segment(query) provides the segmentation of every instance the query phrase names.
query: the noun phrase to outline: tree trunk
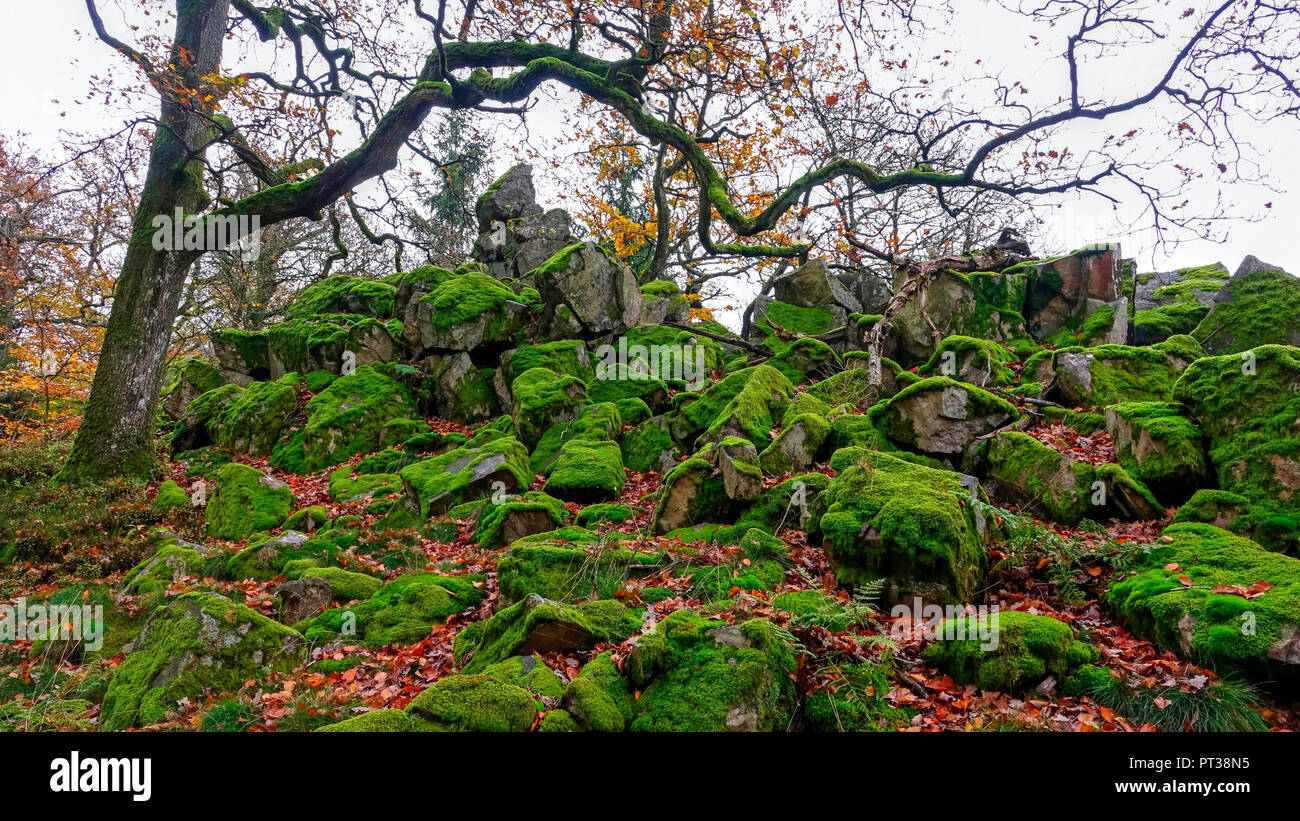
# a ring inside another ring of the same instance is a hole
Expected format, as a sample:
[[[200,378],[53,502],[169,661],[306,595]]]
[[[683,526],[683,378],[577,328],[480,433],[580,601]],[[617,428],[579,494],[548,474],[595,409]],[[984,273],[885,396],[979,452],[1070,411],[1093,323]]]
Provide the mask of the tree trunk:
[[[133,233],[116,286],[99,362],[71,455],[54,482],[71,482],[113,475],[146,475],[154,465],[153,443],[159,399],[158,393],[171,334],[188,272],[199,253],[181,250],[158,250],[153,247],[154,219],[160,215],[171,218],[178,208],[187,215],[206,209],[209,200],[202,188],[201,164],[211,125],[197,99],[179,99],[164,91],[146,179],[133,224]],[[199,89],[203,84],[200,78],[219,69],[230,0],[177,0],[176,36],[171,58],[184,88]]]

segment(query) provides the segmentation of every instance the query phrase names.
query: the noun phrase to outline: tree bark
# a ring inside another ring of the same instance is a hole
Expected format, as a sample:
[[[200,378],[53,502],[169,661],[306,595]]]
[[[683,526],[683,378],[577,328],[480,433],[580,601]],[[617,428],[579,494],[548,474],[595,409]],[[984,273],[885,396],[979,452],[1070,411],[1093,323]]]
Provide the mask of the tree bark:
[[[133,223],[133,231],[116,287],[98,365],[72,452],[54,482],[72,482],[115,475],[146,475],[154,466],[153,439],[159,402],[158,393],[171,334],[188,273],[198,254],[192,251],[154,249],[154,217],[174,215],[176,208],[189,215],[205,209],[208,198],[202,187],[201,165],[211,123],[195,102],[163,92],[159,121],[141,198]],[[177,0],[176,36],[171,59],[186,88],[201,88],[200,78],[219,69],[230,0]]]

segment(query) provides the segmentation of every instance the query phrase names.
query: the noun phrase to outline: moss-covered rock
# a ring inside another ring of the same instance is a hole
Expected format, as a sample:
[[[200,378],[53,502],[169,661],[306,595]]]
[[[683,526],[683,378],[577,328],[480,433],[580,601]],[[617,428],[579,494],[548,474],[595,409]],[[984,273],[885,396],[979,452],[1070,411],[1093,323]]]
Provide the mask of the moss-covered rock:
[[[1211,353],[1217,354],[1242,352],[1265,345],[1282,345],[1300,347],[1300,279],[1281,271],[1257,271],[1232,278],[1216,298],[1216,305],[1190,334]]]
[[[1048,517],[1065,524],[1075,524],[1086,518],[1101,521],[1108,515],[1133,520],[1158,519],[1164,510],[1146,485],[1135,479],[1119,464],[1096,466],[1058,451],[1027,434],[1011,431],[1000,433],[991,440],[987,454],[991,477],[1004,495],[1028,507],[1041,509]]]
[[[334,567],[323,567],[306,570],[298,578],[322,578],[329,584],[332,599],[343,602],[368,600],[384,585],[381,580],[371,575],[349,571]]]
[[[793,651],[788,638],[763,618],[733,626],[706,618],[690,610],[679,609],[660,622],[653,633],[640,638],[623,671],[629,683],[642,691],[630,729],[637,731],[769,731],[786,729],[794,704],[791,674],[794,669]]]
[[[221,387],[225,380],[220,370],[209,361],[191,356],[184,356],[168,364],[160,393],[162,410],[169,419],[179,419],[193,400],[204,393]]]
[[[548,667],[540,656],[534,654],[511,657],[483,669],[483,674],[501,683],[522,687],[531,693],[549,700],[554,703],[560,699],[564,691],[564,684],[556,673]]]
[[[1190,365],[1174,389],[1175,398],[1184,404],[1209,439],[1209,458],[1220,488],[1249,498],[1254,518],[1253,536],[1270,548],[1285,549],[1300,545],[1300,348],[1265,346],[1241,354],[1202,358]]]
[[[522,687],[502,683],[486,675],[453,675],[440,680],[413,699],[406,709],[416,729],[422,731],[521,732],[529,732],[539,711],[532,695]]]
[[[1101,656],[1097,648],[1077,639],[1071,627],[1058,619],[1017,611],[1002,610],[983,616],[971,616],[946,622],[940,625],[940,640],[928,647],[924,654],[925,660],[947,672],[960,684],[974,684],[984,690],[1012,693],[1022,691],[1037,684],[1050,674],[1063,683],[1076,673],[1080,667],[1097,661]]]
[[[1017,361],[1015,355],[1002,345],[984,340],[963,336],[949,336],[941,342],[931,357],[917,372],[923,377],[942,376],[983,388],[991,386],[1005,387],[1015,382],[1015,374],[1010,366]]]
[[[885,578],[890,580],[891,598],[918,595],[928,600],[969,602],[983,573],[985,559],[981,536],[959,474],[926,467],[886,454],[864,450],[849,449],[838,451],[831,461],[837,477],[817,497],[808,526],[810,535],[819,535],[840,580],[850,583]]]
[[[480,514],[475,536],[477,543],[485,549],[499,549],[527,536],[553,531],[562,526],[568,518],[568,511],[560,500],[541,492],[528,492],[519,497],[511,497],[486,505]]]
[[[1179,501],[1206,479],[1207,467],[1203,432],[1194,422],[1182,415],[1181,407],[1171,403],[1144,402],[1140,403],[1121,403],[1106,410],[1106,429],[1115,445],[1117,459],[1129,473],[1148,485],[1161,499]]]
[[[1266,551],[1257,544],[1207,524],[1173,524],[1163,532],[1172,542],[1156,544],[1138,556],[1139,566],[1135,575],[1114,581],[1103,599],[1131,630],[1201,664],[1223,671],[1237,671],[1254,679],[1295,684],[1300,666],[1300,560]]]
[[[610,598],[621,588],[627,578],[648,574],[659,569],[664,561],[664,554],[635,551],[622,546],[617,539],[617,534],[598,535],[580,527],[568,527],[516,540],[498,563],[498,584],[503,602],[516,602],[534,594],[558,601],[571,602],[591,598]]]
[[[397,289],[394,285],[385,282],[344,275],[332,275],[321,280],[299,293],[285,311],[285,316],[290,319],[335,313],[360,314],[378,318],[390,318],[394,311],[394,301]]]
[[[655,529],[660,533],[667,533],[680,528],[703,523],[728,521],[732,502],[726,493],[724,481],[716,468],[717,457],[714,445],[708,445],[697,454],[675,466],[664,478],[664,490],[655,512]]]
[[[292,491],[288,485],[249,466],[231,462],[217,470],[215,477],[215,487],[209,500],[205,514],[208,534],[215,538],[235,540],[243,539],[254,533],[268,531],[281,525],[290,514],[294,504]]]
[[[584,666],[579,674],[564,691],[562,703],[565,710],[583,730],[599,732],[624,732],[635,716],[635,703],[627,683],[613,663],[611,654],[607,652],[599,655]]]
[[[1094,408],[1132,401],[1167,401],[1185,362],[1158,347],[1142,348],[1120,345],[1105,345],[1092,348],[1064,348],[1055,353],[1053,363],[1058,388],[1071,403],[1088,408]]]
[[[413,351],[472,351],[486,345],[508,346],[524,327],[535,318],[540,301],[538,293],[529,287],[517,294],[499,280],[480,272],[467,272],[442,281],[428,293],[410,302],[403,317],[403,338]]]
[[[872,422],[894,441],[906,444],[926,453],[942,455],[961,455],[976,438],[997,429],[1018,415],[1014,405],[977,387],[945,377],[930,377],[906,388],[871,412]]]
[[[257,680],[273,672],[291,670],[305,656],[301,637],[297,632],[228,599],[211,593],[186,593],[158,610],[128,648],[128,654],[111,681],[101,709],[101,724],[105,730],[120,730],[157,723],[183,698],[200,700],[206,687],[224,693],[238,690],[246,680]]]
[[[618,444],[612,441],[600,441],[587,438],[574,438],[562,445],[557,456],[556,465],[544,487],[547,492],[566,500],[578,502],[606,501],[616,499],[622,492],[626,479]]]
[[[206,562],[206,557],[195,547],[175,539],[159,547],[153,556],[137,565],[123,578],[122,591],[130,595],[149,596],[164,592],[174,583],[187,576],[196,577],[200,575]]]
[[[626,467],[635,472],[655,471],[661,473],[667,473],[675,465],[681,452],[671,432],[669,421],[665,416],[658,416],[640,423],[630,431],[620,437],[619,441],[621,454]]]
[[[592,528],[603,523],[614,525],[621,524],[635,518],[636,512],[628,505],[608,503],[599,503],[585,506],[575,517],[574,526],[585,528]]]
[[[326,523],[329,517],[327,508],[320,505],[314,505],[300,509],[294,513],[283,523],[282,528],[286,530],[293,530],[304,533],[311,533]]]
[[[412,644],[427,637],[433,625],[443,623],[452,615],[477,607],[485,597],[482,591],[483,577],[474,574],[450,577],[427,573],[412,573],[399,577],[385,585],[366,600],[348,609],[330,609],[314,618],[303,627],[303,634],[312,644],[344,638],[367,647],[381,647],[391,643]]]
[[[151,509],[165,515],[180,510],[186,509],[190,503],[188,494],[175,482],[171,480],[166,480],[160,486],[151,505]]]
[[[314,732],[341,732],[386,733],[406,732],[411,731],[411,723],[408,714],[402,710],[388,709],[382,709],[365,712],[345,720],[317,728]]]
[[[512,656],[587,649],[599,642],[618,642],[634,634],[640,629],[641,620],[618,601],[601,600],[579,605],[569,605],[531,595],[500,611],[488,620],[473,623],[457,634],[454,645],[455,658],[465,673],[476,673]]]
[[[513,437],[501,436],[477,446],[470,445],[422,460],[402,469],[400,473],[408,503],[423,519],[444,513],[454,506],[489,496],[494,492],[494,485],[508,493],[527,487],[533,479],[527,449]]]
[[[275,466],[298,473],[308,473],[345,461],[353,455],[371,452],[380,449],[385,425],[395,418],[414,418],[418,416],[415,401],[408,387],[367,365],[338,379],[307,403],[308,420],[304,427],[275,449],[270,462]]]
[[[514,400],[513,420],[520,440],[531,447],[537,444],[547,430],[557,425],[574,420],[587,402],[586,384],[576,377],[559,374],[546,368],[536,367],[524,372],[511,383],[511,394]]]

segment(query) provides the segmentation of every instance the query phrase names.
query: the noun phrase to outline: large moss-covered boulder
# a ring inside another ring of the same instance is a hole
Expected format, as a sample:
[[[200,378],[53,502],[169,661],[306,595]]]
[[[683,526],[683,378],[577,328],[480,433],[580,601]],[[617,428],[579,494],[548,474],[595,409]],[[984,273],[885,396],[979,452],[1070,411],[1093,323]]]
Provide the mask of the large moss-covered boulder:
[[[566,444],[578,440],[599,441],[614,441],[623,427],[622,414],[614,403],[605,402],[588,405],[580,409],[572,420],[547,429],[533,449],[530,464],[535,473],[549,475],[555,470]]]
[[[1065,327],[1073,329],[1102,303],[1127,310],[1127,302],[1123,300],[1125,268],[1119,246],[1107,244],[1082,249],[1066,256],[1042,262],[1023,264],[1017,268],[1028,276],[1028,287],[1024,309],[1028,330],[1039,339],[1046,339]],[[1127,326],[1126,315],[1119,324]]]
[[[965,275],[951,271],[941,271],[899,311],[887,342],[886,354],[906,367],[924,363],[934,355],[938,341],[948,336],[959,335],[996,342],[1004,342],[1027,337],[1025,315],[1027,280],[1024,270],[1011,269],[1006,273]]]
[[[997,343],[965,336],[949,336],[941,342],[931,357],[917,372],[923,376],[943,376],[983,388],[991,386],[1004,387],[1015,382],[1015,374],[1011,367],[1016,361],[1015,355],[1005,347]]]
[[[268,581],[281,574],[286,564],[293,559],[315,557],[319,552],[332,553],[332,545],[320,539],[315,540],[305,534],[290,530],[286,530],[277,536],[263,534],[250,538],[246,548],[230,558],[227,563],[227,575],[236,580],[252,579],[260,581]]]
[[[680,528],[704,523],[729,521],[729,512],[734,504],[726,492],[725,483],[717,466],[716,446],[708,445],[698,453],[678,464],[664,476],[664,488],[655,512],[654,526],[658,533],[667,533]]]
[[[396,287],[390,283],[349,275],[328,276],[299,293],[285,311],[285,316],[291,319],[339,313],[344,314],[357,314],[386,319],[393,315]]]
[[[490,419],[499,412],[500,404],[494,388],[495,373],[492,369],[477,367],[468,353],[464,351],[426,357],[421,363],[421,368],[428,376],[423,394],[420,398],[422,406],[428,407],[440,418],[470,424]]]
[[[543,321],[551,336],[558,338],[592,338],[609,334],[620,334],[641,323],[642,297],[634,272],[596,244],[579,242],[564,247],[528,274],[540,292],[545,306]]]
[[[615,534],[600,535],[580,527],[566,527],[551,532],[528,536],[513,542],[498,564],[498,585],[503,602],[516,602],[534,594],[562,602],[573,602],[591,598],[610,598],[621,589],[626,579],[658,571],[665,561],[664,554],[632,550],[623,546]]]
[[[1158,544],[1138,555],[1139,567],[1131,577],[1117,577],[1104,599],[1130,630],[1201,664],[1226,672],[1235,670],[1256,680],[1283,682],[1292,687],[1300,678],[1300,560],[1267,551],[1253,542],[1207,524],[1173,524],[1163,532],[1170,542]]]
[[[1115,445],[1117,458],[1129,473],[1149,486],[1160,499],[1180,502],[1205,480],[1207,473],[1204,434],[1196,424],[1182,414],[1181,406],[1172,403],[1136,402],[1111,406],[1106,412],[1106,429]]]
[[[266,338],[267,362],[270,378],[278,379],[290,373],[308,374],[319,371],[339,374],[351,367],[395,360],[401,351],[401,323],[397,320],[382,321],[369,316],[349,314],[316,315],[312,314],[287,320],[272,326],[262,333]]]
[[[542,492],[529,492],[517,497],[506,497],[499,501],[488,504],[480,512],[475,537],[480,547],[487,549],[496,549],[509,545],[528,536],[552,531],[562,526],[569,515],[562,501]]]
[[[1130,401],[1164,401],[1169,400],[1174,384],[1186,363],[1173,351],[1168,351],[1160,346],[1145,348],[1120,345],[1104,345],[1091,348],[1072,347],[1058,350],[1054,355],[1053,364],[1057,387],[1070,403],[1085,407],[1099,407]]]
[[[497,488],[509,493],[528,487],[533,478],[527,449],[513,437],[501,436],[477,446],[469,445],[427,458],[403,468],[399,473],[409,505],[423,518],[442,514],[456,505],[490,496]]]
[[[1160,519],[1164,509],[1146,485],[1135,479],[1119,464],[1094,465],[1057,450],[1027,434],[1009,431],[1000,433],[991,440],[987,454],[990,477],[1006,497],[1064,524],[1075,524],[1086,518],[1099,521],[1111,516],[1133,520]]]
[[[660,622],[652,634],[642,636],[625,666],[624,675],[634,688],[642,691],[629,728],[635,731],[704,731],[708,732],[785,730],[794,705],[791,675],[794,669],[794,652],[787,638],[765,619],[754,619],[735,626],[707,618],[687,609],[679,609]]]
[[[293,512],[294,500],[291,488],[285,483],[249,466],[237,463],[229,463],[216,471],[214,485],[205,513],[208,534],[215,538],[235,540],[243,539],[254,533],[270,530],[279,526]]]
[[[275,466],[298,473],[308,473],[346,461],[350,456],[379,450],[385,425],[396,418],[418,419],[415,400],[407,386],[366,365],[336,380],[310,400],[306,407],[308,416],[306,425],[275,450],[270,461]]]
[[[303,626],[303,634],[312,644],[342,639],[369,647],[380,647],[390,644],[412,644],[427,637],[433,625],[445,623],[450,616],[477,607],[485,597],[482,587],[484,580],[480,575],[445,576],[429,573],[411,573],[397,578],[385,585],[363,602],[346,609],[327,610]]]
[[[295,631],[224,597],[209,593],[185,593],[157,611],[127,648],[128,654],[111,679],[101,710],[101,726],[107,730],[120,730],[157,723],[183,699],[200,700],[206,687],[218,692],[232,692],[242,687],[245,681],[259,679],[274,672],[292,670],[306,655],[301,636]]]
[[[486,620],[473,623],[457,634],[454,646],[455,659],[465,673],[476,673],[512,656],[587,649],[599,642],[618,642],[634,634],[640,629],[641,620],[618,601],[601,600],[579,605],[569,605],[531,595]]]
[[[297,393],[292,386],[281,382],[256,382],[231,397],[207,422],[208,441],[234,452],[241,452],[257,457],[270,455],[280,438],[281,433],[292,421],[297,405]]]
[[[416,697],[405,709],[416,731],[527,732],[532,726],[538,713],[537,705],[531,693],[523,687],[499,682],[487,675],[452,675],[440,680]]]
[[[1214,306],[1217,294],[1222,290],[1230,276],[1228,271],[1220,262],[1215,264],[1182,269],[1175,272],[1138,274],[1136,278],[1133,299],[1133,343],[1137,345],[1152,345],[1178,334],[1191,334]]]
[[[930,454],[952,456],[963,455],[975,439],[999,428],[1019,415],[1012,404],[972,385],[945,377],[931,377],[905,388],[872,413],[872,421],[891,439]]]
[[[1097,661],[1101,655],[1096,647],[1076,639],[1073,628],[1058,619],[1017,611],[1001,610],[990,614],[966,617],[945,622],[939,627],[940,639],[925,650],[924,659],[948,673],[960,684],[974,684],[982,689],[1009,693],[1023,691],[1052,676],[1061,684],[1074,675],[1081,666]]]
[[[395,733],[412,731],[410,716],[404,711],[393,709],[372,710],[332,724],[317,728],[314,732]]]
[[[615,441],[577,438],[564,443],[559,449],[554,470],[545,485],[545,490],[556,497],[575,502],[595,502],[616,499],[621,493],[626,481],[619,445]]]
[[[226,382],[218,366],[207,360],[186,355],[168,364],[160,393],[163,412],[171,419],[179,419],[192,401],[202,394],[220,387]]]
[[[435,285],[431,291],[408,304],[403,319],[403,339],[416,354],[452,351],[474,351],[485,346],[494,346],[499,350],[510,346],[516,336],[534,317],[539,300],[536,290],[527,287],[517,294],[500,281],[484,273],[470,271],[453,277]]]
[[[511,392],[514,402],[512,415],[520,440],[530,447],[535,446],[549,428],[574,420],[587,402],[585,383],[576,377],[559,374],[546,368],[534,367],[515,378],[511,385]]]
[[[1248,497],[1254,509],[1254,537],[1275,550],[1300,546],[1300,349],[1280,346],[1265,346],[1238,354],[1199,359],[1188,368],[1174,390],[1175,398],[1184,404],[1209,439],[1209,459],[1221,489]]]
[[[343,602],[368,600],[384,585],[380,579],[367,574],[350,571],[335,567],[309,568],[301,574],[300,579],[320,579],[329,585],[331,598],[335,601]]]
[[[1212,354],[1235,353],[1266,345],[1300,346],[1300,279],[1280,270],[1259,270],[1240,273],[1233,277],[1215,297],[1216,305],[1190,334]]]
[[[959,474],[920,465],[887,454],[857,449],[844,449],[835,454],[830,465],[838,474],[816,498],[808,528],[810,535],[819,535],[839,578],[848,583],[888,578],[891,599],[911,598],[914,594],[931,601],[969,602],[983,576],[985,558],[981,534]]]
[[[658,416],[641,422],[619,438],[619,443],[624,465],[630,470],[637,472],[655,471],[661,473],[667,473],[676,464],[681,451],[672,434],[670,422],[666,416]]]

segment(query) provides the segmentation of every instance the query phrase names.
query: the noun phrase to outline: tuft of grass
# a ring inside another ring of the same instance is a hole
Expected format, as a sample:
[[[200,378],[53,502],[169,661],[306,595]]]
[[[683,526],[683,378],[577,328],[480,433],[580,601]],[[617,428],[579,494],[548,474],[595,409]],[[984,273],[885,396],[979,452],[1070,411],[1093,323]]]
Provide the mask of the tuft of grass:
[[[1269,727],[1258,711],[1260,706],[1259,691],[1251,684],[1237,679],[1225,678],[1212,681],[1202,688],[1185,690],[1180,687],[1131,687],[1121,676],[1113,675],[1089,688],[1087,695],[1099,704],[1113,710],[1137,726],[1151,724],[1162,732],[1267,732]]]

